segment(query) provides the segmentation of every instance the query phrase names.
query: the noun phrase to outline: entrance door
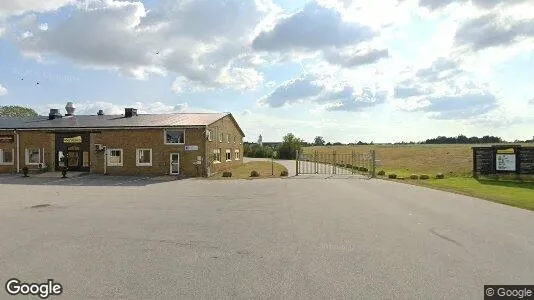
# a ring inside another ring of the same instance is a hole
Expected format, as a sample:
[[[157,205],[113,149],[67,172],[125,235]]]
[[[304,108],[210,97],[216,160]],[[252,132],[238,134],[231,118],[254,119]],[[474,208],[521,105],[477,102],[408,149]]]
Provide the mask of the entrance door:
[[[79,171],[82,164],[81,148],[77,146],[72,146],[67,148],[67,153],[66,151],[67,156],[66,163],[69,171]]]
[[[179,174],[179,157],[180,159],[179,153],[171,153],[170,156],[170,173],[171,175],[175,175]]]

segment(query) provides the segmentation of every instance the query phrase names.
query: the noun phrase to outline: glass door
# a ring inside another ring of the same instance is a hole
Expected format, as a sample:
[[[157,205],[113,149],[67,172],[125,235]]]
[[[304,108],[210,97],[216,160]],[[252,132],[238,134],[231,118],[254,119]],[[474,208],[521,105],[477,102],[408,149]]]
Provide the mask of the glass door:
[[[170,156],[170,174],[173,175],[179,174],[179,153],[171,153]]]

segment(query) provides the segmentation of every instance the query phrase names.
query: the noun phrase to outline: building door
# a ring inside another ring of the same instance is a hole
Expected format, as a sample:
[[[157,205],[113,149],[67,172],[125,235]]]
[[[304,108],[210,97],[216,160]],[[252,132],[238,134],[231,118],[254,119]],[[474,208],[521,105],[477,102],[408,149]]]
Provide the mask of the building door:
[[[81,154],[80,156],[81,151],[80,147],[74,146],[72,146],[67,148],[67,166],[69,171],[79,171],[82,164],[82,159]]]
[[[170,156],[170,173],[171,175],[175,175],[179,174],[179,160],[180,156],[179,153],[171,153]]]

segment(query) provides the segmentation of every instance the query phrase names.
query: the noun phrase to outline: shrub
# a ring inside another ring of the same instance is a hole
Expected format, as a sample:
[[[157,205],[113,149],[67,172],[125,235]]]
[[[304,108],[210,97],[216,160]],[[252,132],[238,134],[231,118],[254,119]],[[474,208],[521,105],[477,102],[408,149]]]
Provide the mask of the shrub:
[[[419,179],[419,176],[416,174],[411,174],[409,178],[413,180],[415,180]]]
[[[364,171],[365,168],[361,166],[357,169],[360,171]]]
[[[382,176],[386,175],[385,171],[383,170],[381,170],[377,172],[377,175]]]
[[[346,164],[345,167],[351,169],[352,167],[352,165],[350,164]]]
[[[232,177],[232,172],[228,171],[224,171],[222,175],[222,177]]]
[[[426,180],[430,178],[428,175],[424,174],[423,173],[420,177],[421,180]]]
[[[254,171],[251,172],[250,177],[259,177],[260,176],[259,172],[254,170]]]
[[[444,179],[444,177],[445,177],[443,173],[439,173],[436,175],[436,179]]]
[[[288,176],[288,171],[284,170],[283,170],[280,175],[281,176],[283,177]]]
[[[397,175],[395,174],[389,174],[388,177],[390,179],[396,179],[397,177]]]
[[[24,177],[28,177],[28,173],[29,171],[28,166],[27,168],[26,166],[22,168],[23,175]]]
[[[365,168],[364,166],[363,171],[364,172],[368,172],[368,168]]]

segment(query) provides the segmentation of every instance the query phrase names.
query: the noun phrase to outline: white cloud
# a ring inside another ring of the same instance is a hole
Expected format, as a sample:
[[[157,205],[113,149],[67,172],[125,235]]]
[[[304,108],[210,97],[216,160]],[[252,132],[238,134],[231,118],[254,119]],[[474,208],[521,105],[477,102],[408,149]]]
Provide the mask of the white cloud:
[[[262,98],[258,101],[259,105],[274,108],[293,105],[300,103],[308,103],[315,107],[314,110],[345,111],[360,111],[365,108],[374,106],[385,102],[387,98],[387,91],[381,90],[374,90],[372,88],[365,86],[358,87],[334,78],[330,75],[322,74],[313,74],[309,73],[298,78],[292,79],[281,84],[271,93]]]
[[[39,29],[43,31],[49,30],[48,29],[48,25],[47,23],[43,23],[39,25]]]
[[[272,14],[276,13],[276,7],[268,0],[232,0],[215,2],[208,0],[178,2],[170,0],[159,1],[149,12],[141,2],[93,0],[85,5],[79,5],[68,18],[59,23],[49,27],[46,31],[33,30],[17,43],[23,52],[40,56],[59,55],[67,58],[82,66],[95,68],[116,70],[123,74],[146,80],[151,74],[166,74],[172,72],[199,86],[213,87],[225,84],[235,89],[248,90],[261,83],[263,77],[257,71],[235,64],[243,53],[249,53],[247,46],[255,33]]]
[[[8,92],[8,91],[5,87],[0,84],[0,96],[6,95]]]
[[[0,2],[0,17],[4,16],[15,15],[20,15],[29,12],[41,12],[54,11],[64,6],[71,4],[75,2],[75,0],[5,0]]]

